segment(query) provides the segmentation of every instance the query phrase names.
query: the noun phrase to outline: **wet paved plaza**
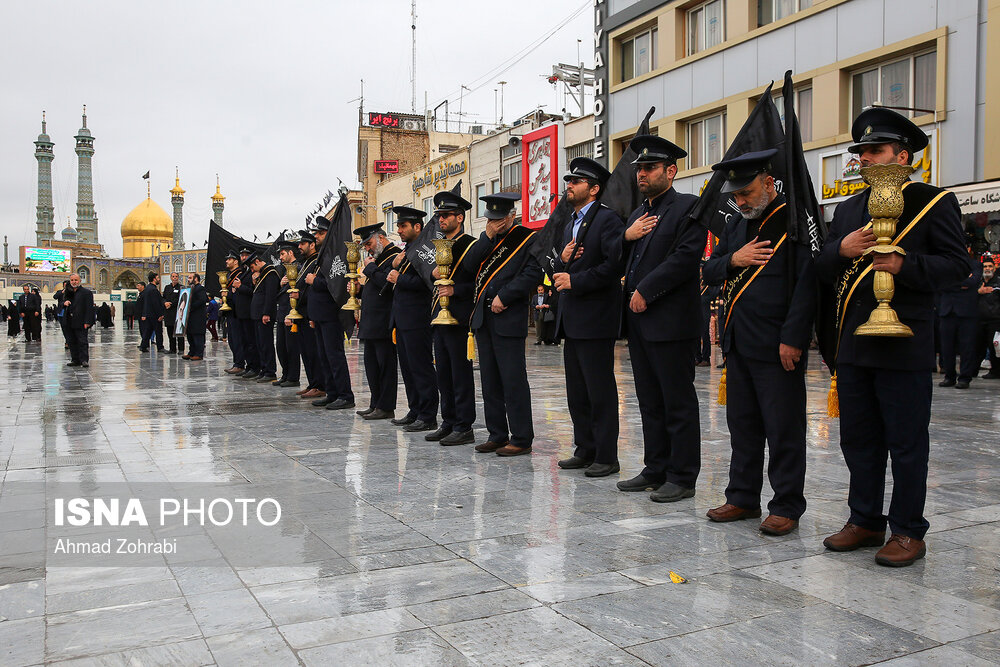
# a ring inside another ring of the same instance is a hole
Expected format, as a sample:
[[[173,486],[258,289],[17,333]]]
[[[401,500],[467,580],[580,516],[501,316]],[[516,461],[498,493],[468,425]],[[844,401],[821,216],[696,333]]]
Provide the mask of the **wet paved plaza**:
[[[823,551],[822,538],[844,525],[848,476],[839,451],[837,422],[826,417],[826,375],[814,358],[810,373],[807,511],[797,532],[783,538],[763,536],[754,521],[713,525],[703,514],[723,501],[729,449],[724,410],[714,402],[720,370],[698,368],[697,387],[702,409],[703,467],[695,498],[667,505],[615,490],[615,482],[641,470],[641,434],[626,348],[618,346],[622,476],[593,480],[555,465],[572,451],[559,348],[527,346],[537,436],[533,455],[508,459],[474,452],[472,446],[443,447],[387,424],[311,407],[288,390],[239,381],[221,373],[229,357],[224,343],[210,343],[204,363],[136,350],[137,333],[95,330],[90,369],[68,368],[57,329],[46,324],[42,347],[4,341],[0,384],[0,664],[144,665],[509,664],[583,665],[916,664],[981,665],[1000,663],[1000,466],[997,442],[1000,384],[979,380],[966,392],[934,387],[927,559],[893,571],[874,565],[872,549],[838,555]],[[52,557],[51,490],[72,487],[95,498],[104,486],[154,495],[162,488],[212,488],[220,497],[272,497],[282,505],[281,521],[271,529],[256,525],[222,535],[211,528],[171,526],[153,533],[176,544],[176,552],[138,557]],[[348,355],[359,408],[368,405],[357,342]],[[688,581],[673,584],[671,571]]]

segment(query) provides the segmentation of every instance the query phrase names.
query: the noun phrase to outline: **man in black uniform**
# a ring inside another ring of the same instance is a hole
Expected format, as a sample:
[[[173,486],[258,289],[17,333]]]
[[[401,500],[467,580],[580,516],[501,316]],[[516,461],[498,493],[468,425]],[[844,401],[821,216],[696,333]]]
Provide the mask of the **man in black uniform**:
[[[80,276],[74,273],[70,277],[70,287],[64,290],[62,304],[65,308],[64,317],[67,321],[71,359],[67,366],[89,367],[89,330],[96,321],[93,294],[90,290],[82,286]]]
[[[982,359],[982,350],[976,347],[978,324],[978,295],[977,290],[983,283],[983,270],[980,262],[972,262],[973,269],[970,275],[959,284],[940,290],[938,313],[940,331],[941,365],[945,376],[938,386],[960,389],[968,389],[972,378],[977,378]],[[956,355],[960,361],[956,372]]]
[[[41,326],[41,301],[40,296],[32,291],[29,285],[23,285],[23,292],[18,298],[18,311],[22,318],[25,335],[25,342],[40,342]]]
[[[232,325],[239,328],[239,337],[245,363],[245,370],[232,375],[242,378],[260,377],[260,357],[256,343],[256,328],[251,313],[251,304],[254,288],[251,268],[249,263],[254,253],[249,247],[239,249],[240,261],[237,275],[231,278],[228,286],[231,294],[230,302],[234,309],[231,320]]]
[[[387,281],[394,257],[401,253],[401,249],[390,242],[383,231],[383,222],[356,229],[354,233],[360,237],[368,257],[362,271],[365,277],[358,336],[364,344],[364,365],[370,392],[370,406],[356,413],[367,420],[393,419],[397,398],[397,359],[395,346],[392,341],[392,328],[390,322],[394,292]]]
[[[183,354],[184,348],[184,339],[174,336],[177,306],[182,287],[179,282],[179,277],[178,273],[174,272],[170,276],[171,283],[163,288],[162,295],[165,310],[164,315],[164,322],[169,340],[169,348],[165,353],[172,354]]]
[[[140,342],[141,342],[145,329],[144,324],[142,320],[143,308],[144,291],[146,283],[140,281],[136,283],[137,295],[136,300],[133,302],[132,311],[134,319],[139,320],[139,326]],[[141,348],[141,345],[136,346]]]
[[[700,467],[700,432],[698,399],[694,387],[694,349],[700,332],[699,261],[705,242],[705,229],[688,222],[688,214],[698,197],[678,193],[671,186],[677,171],[676,160],[687,155],[685,150],[658,136],[646,135],[634,138],[631,145],[637,152],[637,186],[646,199],[630,216],[624,236],[625,281],[624,286],[624,321],[643,429],[645,467],[639,475],[616,485],[622,491],[654,491],[649,498],[657,502],[672,502],[693,496]]]
[[[869,189],[838,205],[823,248],[816,261],[818,275],[837,290],[838,345],[835,376],[839,394],[841,447],[850,472],[849,521],[840,532],[824,540],[824,546],[837,552],[884,544],[887,521],[893,535],[876,555],[876,563],[903,567],[926,555],[924,536],[929,526],[923,515],[928,467],[932,374],[935,369],[933,330],[934,291],[959,283],[968,276],[972,265],[966,252],[959,206],[955,195],[916,180],[903,184],[904,208],[891,243],[907,253],[865,253],[876,241],[869,222]],[[862,165],[907,164],[929,143],[924,132],[908,119],[891,110],[875,108],[861,112],[851,128],[855,144],[848,149],[858,155]],[[867,320],[876,303],[873,292],[873,270],[886,271],[894,276],[895,290],[892,306],[901,321],[912,329],[913,337],[857,336],[854,331]],[[886,461],[892,455],[893,492],[887,517],[883,512]]]
[[[197,361],[203,360],[204,355],[207,320],[207,305],[208,299],[207,292],[201,281],[201,276],[197,273],[190,273],[187,282],[191,290],[188,311],[187,323],[185,328],[189,352],[181,357],[188,360]]]
[[[803,494],[806,466],[806,403],[805,370],[816,305],[816,282],[810,250],[796,247],[786,234],[791,215],[785,197],[778,194],[770,172],[777,149],[748,153],[712,166],[727,178],[721,193],[730,194],[742,212],[728,223],[712,255],[703,268],[703,281],[710,285],[725,285],[725,307],[722,319],[722,352],[726,356],[727,418],[732,450],[726,503],[707,512],[711,521],[724,522],[759,517],[765,440],[769,449],[768,476],[774,495],[768,506],[770,514],[759,527],[767,535],[785,535],[795,529],[807,503]]]
[[[471,317],[473,302],[474,267],[468,262],[468,254],[476,239],[463,231],[466,213],[473,205],[458,194],[446,190],[436,193],[434,203],[444,238],[454,240],[452,247],[452,262],[448,278],[456,284],[449,286],[438,286],[432,309],[435,367],[440,398],[442,422],[440,428],[424,436],[427,441],[439,441],[444,447],[474,443],[473,427],[476,417],[474,376],[472,362],[468,357],[469,321]],[[449,298],[449,310],[459,324],[433,324],[441,309],[440,299],[443,295]],[[431,274],[437,280],[442,276],[436,266]]]
[[[233,356],[233,365],[224,371],[228,374],[235,375],[243,373],[246,369],[245,349],[242,339],[242,330],[236,318],[237,304],[242,297],[238,297],[232,287],[231,283],[242,275],[242,269],[239,256],[235,253],[229,252],[224,260],[228,271],[226,295],[227,303],[231,310],[227,316],[229,326],[226,338]]]
[[[602,477],[620,472],[617,451],[619,432],[618,393],[614,370],[614,349],[619,327],[617,316],[621,309],[621,241],[624,230],[623,221],[615,212],[600,203],[600,196],[611,173],[593,159],[581,157],[571,161],[570,172],[565,176],[567,201],[575,208],[562,240],[565,246],[554,267],[553,284],[559,295],[554,338],[565,336],[564,356],[567,402],[573,424],[575,451],[573,456],[557,463],[563,469],[585,468],[585,476]]]
[[[317,264],[316,271],[306,276],[305,280],[309,286],[309,318],[315,325],[317,336],[318,359],[325,385],[326,396],[312,401],[313,406],[334,410],[354,408],[355,404],[344,347],[344,332],[340,319],[340,308],[331,294],[322,270]],[[315,237],[322,244],[326,239],[332,221],[322,216],[317,216]]]
[[[984,257],[982,262],[983,280],[981,285],[977,289],[978,301],[977,310],[979,322],[976,346],[979,355],[985,354],[990,366],[989,371],[981,377],[987,379],[1000,379],[1000,366],[997,362],[997,357],[993,345],[994,334],[1000,329],[1000,276],[997,277],[995,260],[991,257]]]
[[[164,348],[162,338],[162,323],[165,311],[161,294],[158,288],[160,277],[154,273],[148,273],[148,283],[141,294],[142,306],[142,314],[141,321],[143,329],[140,351],[148,351],[150,341],[154,339],[157,349],[162,352]]]
[[[712,360],[711,319],[711,311],[713,302],[719,297],[721,290],[719,286],[713,286],[706,284],[703,279],[700,286],[700,293],[702,316],[700,340],[696,355],[696,367],[710,367]]]
[[[290,240],[283,240],[278,243],[279,257],[283,266],[275,269],[281,273],[276,312],[276,353],[282,369],[281,376],[271,384],[280,387],[298,387],[301,367],[299,343],[302,320],[295,321],[288,319],[291,309],[289,282],[284,265],[296,263],[295,251],[298,243]]]
[[[280,278],[275,268],[266,262],[263,256],[254,254],[249,265],[256,274],[251,301],[251,316],[254,323],[260,372],[255,376],[243,375],[244,379],[254,380],[259,383],[269,383],[277,380],[274,340],[274,323],[276,316],[277,300],[280,287]]]
[[[300,230],[299,235],[298,248],[303,259],[293,296],[297,298],[297,310],[304,317],[299,322],[299,345],[307,379],[307,387],[295,393],[304,399],[317,399],[325,396],[325,378],[321,371],[319,359],[320,354],[315,327],[310,322],[308,297],[310,292],[306,279],[307,275],[315,274],[318,269],[317,239],[309,230]]]
[[[475,267],[474,302],[470,327],[475,334],[480,357],[479,363],[488,440],[474,447],[480,453],[496,452],[498,456],[516,456],[530,453],[534,437],[530,391],[526,373],[525,342],[527,335],[530,297],[542,279],[542,270],[531,252],[534,232],[515,223],[515,204],[520,198],[520,193],[499,193],[480,197],[486,204],[487,226],[465,260]]]
[[[417,271],[405,257],[404,252],[391,259],[392,268],[385,280],[394,285],[391,323],[395,330],[397,353],[407,398],[408,412],[402,419],[393,419],[391,423],[404,426],[404,430],[410,432],[431,431],[437,428],[438,393],[434,368],[431,323],[432,293]],[[397,206],[392,209],[397,217],[397,232],[406,244],[416,241],[423,227],[424,211],[404,206]]]

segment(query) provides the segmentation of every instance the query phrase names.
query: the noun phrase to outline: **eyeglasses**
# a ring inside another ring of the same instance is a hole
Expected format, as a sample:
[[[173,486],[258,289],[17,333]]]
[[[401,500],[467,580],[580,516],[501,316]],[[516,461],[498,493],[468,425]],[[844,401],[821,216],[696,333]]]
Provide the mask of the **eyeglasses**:
[[[589,183],[588,179],[582,178],[573,177],[566,179],[568,183],[575,185],[582,183]]]

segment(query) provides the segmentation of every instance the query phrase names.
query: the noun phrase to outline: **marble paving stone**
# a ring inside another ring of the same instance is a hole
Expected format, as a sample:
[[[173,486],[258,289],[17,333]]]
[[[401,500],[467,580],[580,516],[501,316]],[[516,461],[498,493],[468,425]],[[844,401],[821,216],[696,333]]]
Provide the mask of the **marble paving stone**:
[[[244,587],[244,583],[236,573],[223,561],[203,565],[175,566],[171,569],[182,592],[188,596],[235,589]]]
[[[217,665],[221,667],[238,667],[260,665],[271,667],[295,666],[300,664],[292,651],[275,628],[265,628],[209,637],[206,640]]]
[[[216,662],[203,639],[152,646],[96,656],[47,663],[61,667],[135,667],[140,665],[144,667],[172,667],[179,665],[194,667],[215,665]]]
[[[475,663],[497,665],[518,665],[527,663],[615,665],[637,665],[642,664],[625,652],[583,627],[546,608],[534,608],[523,611],[497,615],[488,618],[435,627],[435,632]]]
[[[82,590],[64,593],[48,594],[45,599],[45,609],[47,614],[53,614],[74,611],[78,611],[133,604],[148,601],[181,598],[181,591],[175,581],[170,579],[152,581],[121,586],[112,586]]]
[[[46,574],[46,594],[50,595],[117,586],[173,579],[173,575],[168,567],[48,567]]]
[[[40,664],[45,656],[45,619],[40,617],[20,619],[0,622],[0,663],[7,667],[17,667]]]
[[[543,603],[554,603],[579,599],[637,588],[643,585],[634,579],[615,572],[609,572],[583,577],[568,578],[558,581],[530,585],[518,589]]]
[[[0,585],[0,621],[24,619],[43,615],[45,611],[45,591],[44,580],[36,580]]]
[[[1000,631],[989,632],[960,640],[950,645],[960,649],[965,652],[990,661],[996,664],[1000,664]]]
[[[199,625],[203,635],[207,637],[267,627],[272,624],[250,592],[243,588],[193,595],[186,595],[187,602]]]
[[[423,623],[405,609],[396,608],[336,617],[281,626],[279,630],[289,644],[295,649],[300,649],[408,631],[425,627]]]
[[[345,558],[339,557],[297,566],[269,566],[238,569],[237,573],[241,580],[248,586],[255,586],[328,577],[356,572],[358,568]]]
[[[954,667],[958,665],[965,667],[995,667],[996,663],[974,656],[959,649],[952,645],[945,645],[878,663],[885,667]]]
[[[500,614],[532,608],[541,604],[518,590],[507,589],[408,606],[407,610],[428,626],[436,626],[489,617]]]
[[[308,667],[325,667],[332,664],[355,665],[377,665],[391,667],[409,667],[419,665],[434,665],[442,667],[458,667],[474,664],[431,630],[424,629],[329,645],[300,651],[299,656]]]
[[[366,571],[450,560],[457,557],[455,553],[442,546],[436,546],[396,550],[379,553],[365,554],[351,557],[347,560],[360,571]]]

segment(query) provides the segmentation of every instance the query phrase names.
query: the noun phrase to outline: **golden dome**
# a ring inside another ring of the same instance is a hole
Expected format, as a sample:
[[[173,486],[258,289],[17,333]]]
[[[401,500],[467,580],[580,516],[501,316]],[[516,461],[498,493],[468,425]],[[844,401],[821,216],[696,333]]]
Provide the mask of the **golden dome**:
[[[145,238],[165,239],[170,240],[173,236],[173,220],[152,198],[148,198],[130,212],[124,219],[121,226],[121,235],[123,239],[138,237]]]

